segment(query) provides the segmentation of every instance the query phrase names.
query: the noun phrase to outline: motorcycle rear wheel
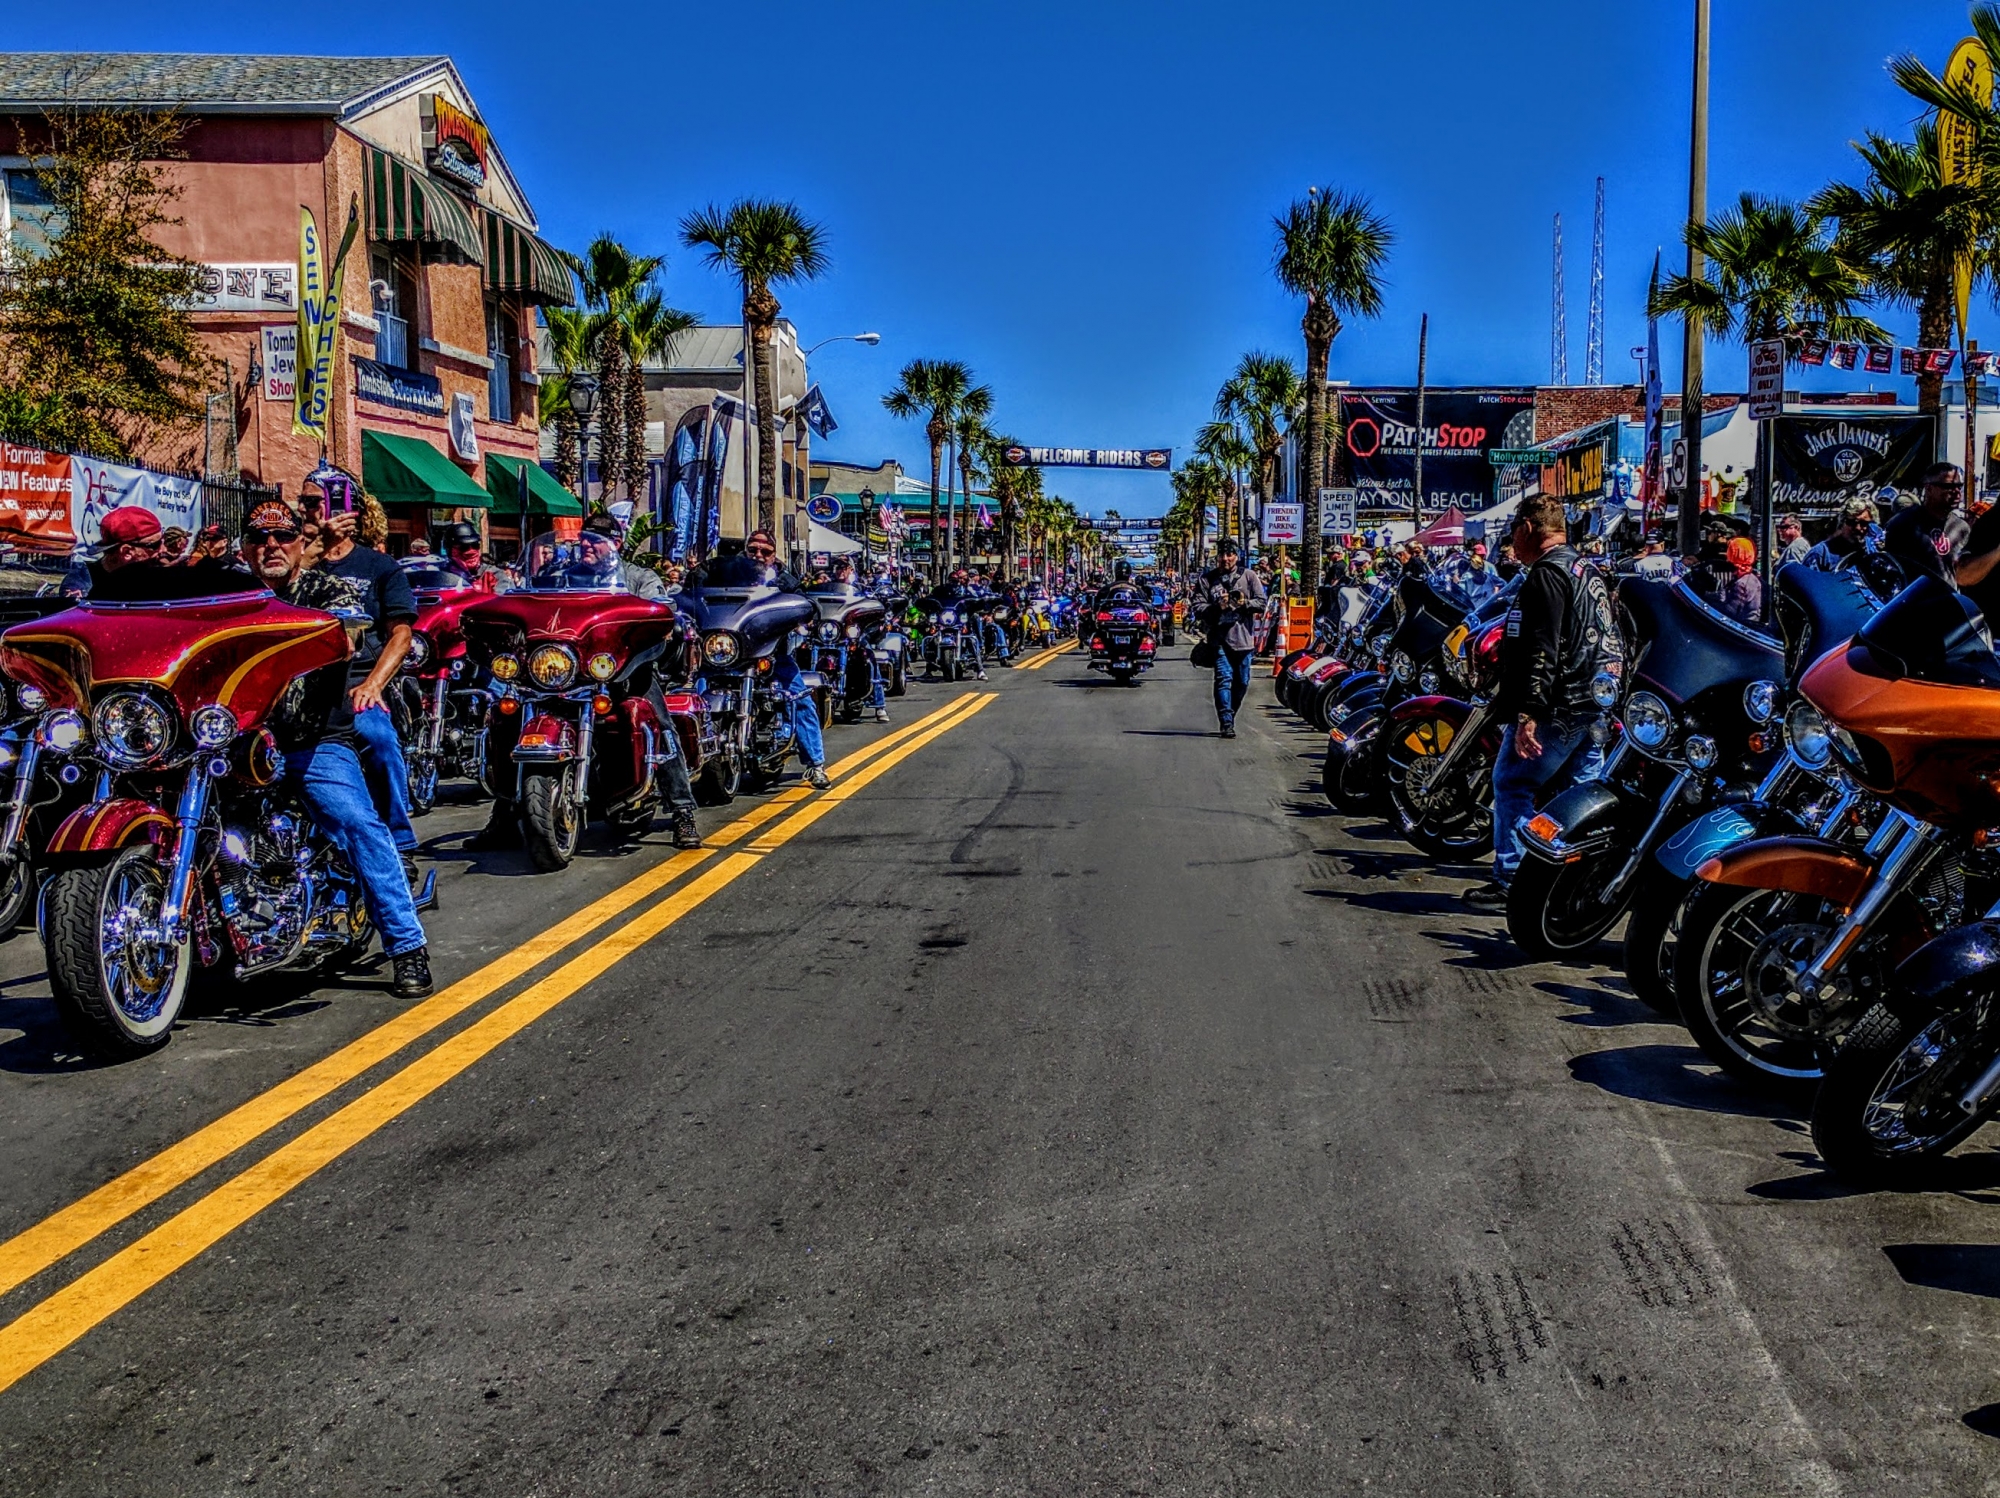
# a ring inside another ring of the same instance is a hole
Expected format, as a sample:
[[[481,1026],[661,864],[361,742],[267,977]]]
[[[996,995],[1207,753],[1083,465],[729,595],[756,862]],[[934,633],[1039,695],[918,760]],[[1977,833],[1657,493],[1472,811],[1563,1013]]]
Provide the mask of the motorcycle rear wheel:
[[[538,869],[550,873],[566,868],[576,854],[585,818],[585,810],[577,805],[570,789],[570,776],[565,772],[535,774],[528,778],[523,805],[523,833],[527,851]]]
[[[888,697],[901,697],[906,694],[908,681],[906,664],[900,653],[895,660],[885,692]]]
[[[1525,955],[1535,960],[1549,960],[1587,949],[1608,933],[1626,911],[1633,885],[1629,880],[1620,898],[1606,899],[1603,887],[1623,864],[1624,850],[1609,846],[1571,863],[1558,864],[1530,855],[1524,858],[1510,887],[1506,914],[1509,935]]]
[[[169,873],[148,844],[122,849],[105,862],[61,869],[50,882],[46,916],[49,977],[56,1010],[73,1039],[88,1053],[108,1059],[130,1059],[164,1047],[183,1008],[193,959],[191,936],[170,949],[141,940],[132,927],[157,920]]]
[[[1907,1018],[1876,1004],[1851,1028],[1820,1084],[1811,1114],[1812,1138],[1825,1166],[1859,1187],[1917,1189],[1927,1184],[1950,1151],[1984,1125],[1996,1109],[1993,1101],[1968,1118],[1956,1105],[1956,1096],[1974,1079],[1989,1058],[1978,1017],[1985,998],[1944,1012]]]

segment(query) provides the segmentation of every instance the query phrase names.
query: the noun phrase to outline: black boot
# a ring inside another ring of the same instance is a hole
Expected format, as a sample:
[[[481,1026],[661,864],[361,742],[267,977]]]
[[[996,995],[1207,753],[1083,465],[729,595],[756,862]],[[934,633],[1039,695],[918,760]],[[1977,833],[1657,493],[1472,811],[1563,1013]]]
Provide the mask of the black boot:
[[[699,849],[703,846],[693,810],[677,808],[672,811],[672,837],[675,848],[685,850]]]
[[[465,846],[469,851],[488,851],[517,850],[524,846],[516,802],[509,800],[495,800],[486,828],[468,840]]]
[[[415,999],[427,996],[433,992],[433,981],[428,962],[427,948],[420,948],[394,955],[392,991],[397,997]]]

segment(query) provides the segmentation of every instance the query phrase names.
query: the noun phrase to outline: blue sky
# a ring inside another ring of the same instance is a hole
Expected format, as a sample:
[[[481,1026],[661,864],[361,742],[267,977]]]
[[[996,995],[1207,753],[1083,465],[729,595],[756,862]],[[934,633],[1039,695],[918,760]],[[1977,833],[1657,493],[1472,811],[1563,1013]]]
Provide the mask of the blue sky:
[[[474,8],[186,7],[97,0],[71,7],[9,7],[0,48],[452,54],[554,241],[577,246],[606,228],[640,248],[668,251],[668,299],[718,321],[736,316],[727,284],[679,248],[674,226],[688,207],[743,195],[793,197],[828,228],[834,267],[825,281],[781,294],[806,341],[870,328],[882,345],[832,344],[813,363],[842,428],[821,452],[926,470],[922,438],[879,408],[903,360],[960,357],[995,388],[1002,429],[1035,445],[1185,447],[1239,353],[1259,347],[1299,356],[1298,311],[1271,282],[1271,215],[1312,182],[1368,193],[1398,230],[1384,317],[1341,335],[1331,373],[1358,383],[1411,383],[1419,313],[1430,312],[1432,382],[1533,384],[1549,377],[1550,215],[1565,215],[1572,377],[1581,379],[1594,179],[1607,178],[1605,377],[1630,378],[1654,247],[1675,258],[1684,210],[1692,0],[1146,3],[765,3],[747,7],[490,1]],[[1906,130],[1916,111],[1885,77],[1885,59],[1909,50],[1938,66],[1967,25],[1960,0],[1715,0],[1710,204],[1746,190],[1799,196],[1850,170],[1852,138]],[[1087,508],[1152,514],[1168,501],[1162,477],[1051,471],[1051,487]],[[1710,350],[1710,389],[1740,388],[1740,348]]]

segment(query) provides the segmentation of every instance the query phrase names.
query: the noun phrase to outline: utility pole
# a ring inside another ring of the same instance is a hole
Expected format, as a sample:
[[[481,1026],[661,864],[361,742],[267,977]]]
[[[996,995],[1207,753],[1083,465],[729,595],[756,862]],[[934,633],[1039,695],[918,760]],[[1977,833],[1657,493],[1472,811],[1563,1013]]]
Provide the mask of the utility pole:
[[[1699,545],[1701,474],[1701,429],[1703,413],[1703,377],[1704,330],[1697,315],[1685,315],[1681,435],[1686,467],[1679,509],[1679,550],[1684,559],[1695,555]],[[1695,22],[1688,224],[1706,224],[1710,0],[1695,0]],[[1690,243],[1687,259],[1687,276],[1690,282],[1701,279],[1705,271],[1703,255]]]
[[[1584,385],[1597,386],[1604,382],[1603,355],[1604,333],[1604,247],[1605,179],[1601,176],[1596,179],[1596,190],[1587,323]]]
[[[1551,385],[1562,387],[1569,385],[1566,324],[1566,296],[1564,279],[1562,219],[1559,211],[1554,216],[1553,246],[1551,348]]]
[[[1423,496],[1422,478],[1423,464],[1428,315],[1421,315],[1416,392],[1416,433],[1413,472],[1412,518],[1418,531],[1422,531],[1424,524],[1422,508]]]

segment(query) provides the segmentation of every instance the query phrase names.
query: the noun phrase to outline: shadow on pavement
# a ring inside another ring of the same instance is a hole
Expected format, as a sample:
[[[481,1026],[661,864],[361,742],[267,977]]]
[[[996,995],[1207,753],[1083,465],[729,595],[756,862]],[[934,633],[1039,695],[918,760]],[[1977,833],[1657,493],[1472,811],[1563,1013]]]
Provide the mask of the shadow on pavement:
[[[1591,985],[1547,981],[1532,984],[1534,989],[1576,1006],[1585,1012],[1560,1014],[1560,1022],[1583,1027],[1604,1028],[1629,1025],[1673,1023],[1630,994],[1616,991],[1601,984]]]
[[[1904,1281],[1919,1287],[2000,1299],[2000,1245],[1968,1244],[1885,1244],[1883,1251]],[[2000,1172],[1994,1169],[1995,1162],[1988,1162],[1988,1174],[2000,1181]]]
[[[1767,1118],[1794,1117],[1787,1107],[1761,1097],[1716,1071],[1697,1046],[1661,1043],[1603,1050],[1572,1058],[1568,1064],[1573,1077],[1615,1095],[1697,1111]]]
[[[1317,849],[1320,856],[1343,860],[1351,876],[1367,879],[1395,879],[1406,873],[1429,873],[1440,877],[1472,880],[1487,877],[1486,867],[1476,865],[1438,862],[1423,854],[1415,852],[1378,852],[1336,849]]]
[[[1975,1432],[1990,1437],[2000,1438],[2000,1404],[1988,1404],[1967,1412],[1962,1418],[1962,1423]]]
[[[1304,893],[1319,898],[1344,901],[1358,907],[1392,914],[1433,916],[1462,912],[1463,906],[1455,896],[1444,892],[1393,891],[1361,892],[1321,888],[1307,888]]]

